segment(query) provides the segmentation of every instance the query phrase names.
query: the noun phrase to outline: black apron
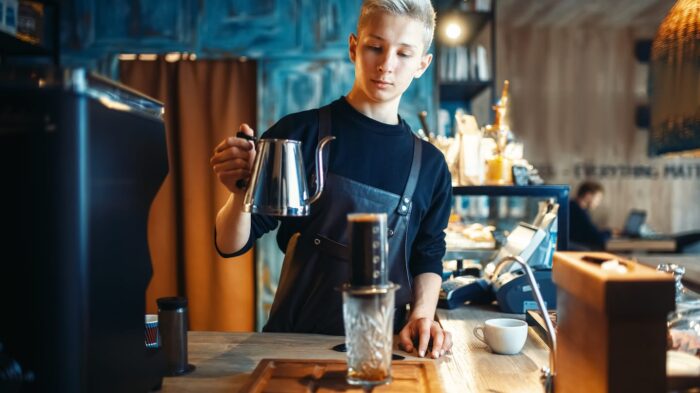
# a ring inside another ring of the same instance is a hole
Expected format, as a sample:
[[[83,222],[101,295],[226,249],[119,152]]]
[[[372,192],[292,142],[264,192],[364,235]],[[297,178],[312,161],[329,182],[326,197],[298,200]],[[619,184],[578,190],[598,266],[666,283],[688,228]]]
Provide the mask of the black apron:
[[[396,293],[395,331],[400,330],[404,322],[406,305],[412,301],[412,277],[409,271],[408,261],[410,254],[407,242],[407,229],[412,209],[412,199],[419,176],[421,163],[421,141],[414,137],[413,157],[408,180],[401,196],[328,172],[325,187],[321,197],[311,208],[310,223],[302,233],[294,234],[287,245],[280,281],[276,292],[268,321],[262,331],[269,332],[290,332],[344,335],[342,304],[342,294],[337,288],[350,281],[350,270],[347,222],[347,214],[356,212],[371,213],[386,213],[389,238],[388,268],[390,281],[400,285],[400,289]],[[319,108],[319,141],[324,137],[331,134],[330,106]],[[327,158],[324,154],[323,160],[327,164]]]

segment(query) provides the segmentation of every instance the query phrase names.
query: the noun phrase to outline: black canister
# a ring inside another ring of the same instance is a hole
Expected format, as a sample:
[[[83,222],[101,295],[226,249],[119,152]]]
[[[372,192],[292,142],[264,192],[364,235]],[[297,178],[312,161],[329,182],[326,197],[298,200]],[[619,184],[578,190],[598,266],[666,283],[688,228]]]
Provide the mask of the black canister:
[[[162,344],[162,349],[165,353],[166,363],[166,375],[175,376],[186,374],[193,370],[194,366],[188,364],[187,339],[187,323],[188,319],[187,306],[187,299],[183,297],[167,297],[157,299],[159,328]]]
[[[387,260],[388,251],[387,218],[386,213],[354,213],[347,216],[348,221],[349,241],[351,256],[351,280],[350,285],[354,287],[361,286],[388,285]]]

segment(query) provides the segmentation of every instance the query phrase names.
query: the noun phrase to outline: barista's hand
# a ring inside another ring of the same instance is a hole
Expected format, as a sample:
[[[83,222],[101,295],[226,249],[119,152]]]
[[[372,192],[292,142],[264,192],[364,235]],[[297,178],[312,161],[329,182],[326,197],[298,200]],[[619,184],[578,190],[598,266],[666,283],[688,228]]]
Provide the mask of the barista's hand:
[[[236,186],[236,182],[241,179],[249,179],[256,152],[255,151],[254,144],[250,141],[232,136],[225,139],[215,147],[213,155],[210,159],[210,164],[220,182],[230,191],[235,194],[243,194],[244,191]],[[250,136],[254,136],[254,131],[245,123],[240,125],[240,130]]]
[[[443,329],[441,325],[433,319],[427,318],[411,319],[399,333],[399,347],[407,352],[412,352],[415,347],[415,343],[417,343],[417,349],[419,357],[429,356],[436,359],[445,354],[450,352],[452,345],[452,338],[451,333]],[[430,348],[431,353],[425,353]]]

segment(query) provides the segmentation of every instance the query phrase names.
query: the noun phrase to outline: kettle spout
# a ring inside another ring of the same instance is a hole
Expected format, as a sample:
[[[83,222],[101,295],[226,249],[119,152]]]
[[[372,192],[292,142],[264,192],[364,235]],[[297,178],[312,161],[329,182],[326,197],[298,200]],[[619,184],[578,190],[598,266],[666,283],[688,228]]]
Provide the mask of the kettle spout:
[[[322,155],[324,146],[329,142],[335,139],[335,136],[327,136],[322,138],[318,145],[316,149],[316,161],[315,165],[316,171],[315,175],[316,181],[315,193],[308,201],[308,205],[312,204],[319,199],[323,190],[325,183],[325,171],[323,165],[323,159]]]

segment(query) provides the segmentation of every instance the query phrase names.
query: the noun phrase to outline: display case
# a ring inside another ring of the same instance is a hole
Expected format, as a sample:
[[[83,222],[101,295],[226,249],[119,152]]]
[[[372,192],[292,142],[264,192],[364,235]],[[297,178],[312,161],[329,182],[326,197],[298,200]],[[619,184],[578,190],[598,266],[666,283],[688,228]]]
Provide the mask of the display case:
[[[522,222],[532,224],[537,216],[541,202],[553,201],[558,205],[558,211],[549,233],[556,236],[556,250],[564,250],[568,249],[569,217],[569,185],[533,185],[531,186],[461,186],[453,188],[453,202],[450,223],[446,232],[447,250],[444,261],[455,260],[459,262],[458,271],[462,268],[461,263],[465,260],[472,260],[484,263],[490,261],[504,243],[507,236]]]

